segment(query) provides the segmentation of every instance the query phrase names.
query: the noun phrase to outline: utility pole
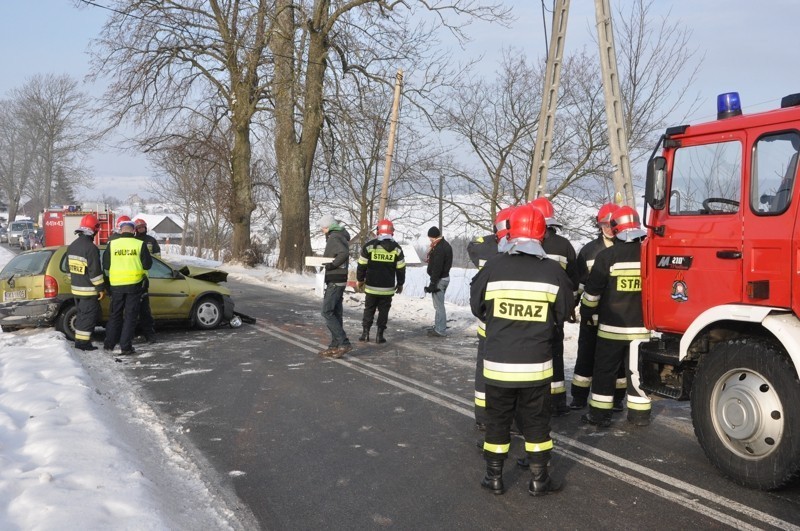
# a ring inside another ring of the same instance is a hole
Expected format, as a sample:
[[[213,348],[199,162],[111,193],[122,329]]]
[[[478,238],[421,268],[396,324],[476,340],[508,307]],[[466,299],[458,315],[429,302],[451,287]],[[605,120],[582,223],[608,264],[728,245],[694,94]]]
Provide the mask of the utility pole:
[[[385,159],[384,173],[379,206],[378,220],[384,219],[388,197],[388,191],[395,140],[399,109],[401,90],[403,75],[402,69],[399,69],[396,75],[396,81],[394,89],[394,96],[392,109],[387,151]]]
[[[611,160],[614,170],[613,178],[615,190],[615,203],[622,205],[627,205],[635,208],[635,199],[633,195],[632,174],[630,164],[627,133],[625,129],[621,105],[619,80],[609,0],[595,0],[595,4],[601,67],[605,100],[607,127]]]
[[[540,113],[528,194],[528,201],[532,200],[544,194],[546,190],[547,173],[552,150],[553,129],[558,98],[558,93],[569,9],[570,0],[556,0],[553,14],[552,33],[548,53]]]

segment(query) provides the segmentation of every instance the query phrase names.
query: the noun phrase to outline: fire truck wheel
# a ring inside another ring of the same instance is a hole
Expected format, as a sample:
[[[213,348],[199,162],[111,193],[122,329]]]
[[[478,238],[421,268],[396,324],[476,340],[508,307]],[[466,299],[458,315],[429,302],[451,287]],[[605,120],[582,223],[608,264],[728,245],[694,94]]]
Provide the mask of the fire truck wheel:
[[[206,330],[218,327],[222,320],[223,314],[223,310],[221,302],[210,296],[206,296],[197,303],[193,311],[193,320],[194,324],[197,328]]]
[[[788,357],[780,347],[764,340],[744,339],[720,343],[701,358],[691,391],[692,418],[696,435],[706,455],[715,466],[736,482],[749,487],[770,490],[785,486],[800,476],[800,409],[796,407],[800,400],[800,381]]]
[[[62,308],[55,321],[55,329],[63,333],[66,337],[68,341],[74,341],[75,337],[75,320],[77,316],[77,309],[75,305],[69,305],[68,307]]]

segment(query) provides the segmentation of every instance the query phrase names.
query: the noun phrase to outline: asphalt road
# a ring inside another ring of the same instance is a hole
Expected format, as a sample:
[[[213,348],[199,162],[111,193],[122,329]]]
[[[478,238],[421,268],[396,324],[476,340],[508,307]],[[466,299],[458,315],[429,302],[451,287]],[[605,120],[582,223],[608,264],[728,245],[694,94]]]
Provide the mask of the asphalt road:
[[[139,382],[146,398],[200,451],[220,479],[248,506],[263,529],[528,529],[536,528],[591,529],[800,529],[800,486],[769,494],[737,486],[720,475],[706,459],[693,434],[687,403],[656,401],[653,424],[646,428],[630,427],[621,415],[607,431],[581,424],[577,413],[552,422],[556,443],[552,474],[566,483],[563,492],[535,499],[527,495],[528,472],[507,461],[505,471],[506,495],[496,497],[478,486],[485,470],[474,427],[471,398],[475,340],[467,335],[432,340],[418,327],[391,317],[387,345],[355,343],[360,315],[346,310],[345,324],[357,348],[341,360],[323,360],[315,353],[327,345],[328,335],[320,316],[318,299],[230,281],[237,309],[258,319],[257,324],[206,332],[176,328],[161,330],[159,344],[137,345],[140,355],[121,364],[128,375]],[[522,440],[512,442],[512,455],[523,456]]]

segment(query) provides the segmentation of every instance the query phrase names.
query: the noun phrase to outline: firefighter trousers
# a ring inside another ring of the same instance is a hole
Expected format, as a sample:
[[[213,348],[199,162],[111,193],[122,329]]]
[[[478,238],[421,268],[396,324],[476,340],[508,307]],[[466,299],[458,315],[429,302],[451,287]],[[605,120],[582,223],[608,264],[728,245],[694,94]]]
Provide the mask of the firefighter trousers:
[[[516,412],[525,441],[526,451],[532,464],[544,465],[548,463],[553,445],[550,437],[551,397],[548,386],[512,388],[500,387],[486,383],[486,414],[487,420],[484,447],[484,456],[488,459],[507,459],[510,443],[510,429]]]
[[[385,330],[388,323],[388,317],[392,302],[393,295],[375,295],[367,293],[365,297],[365,306],[362,321],[362,325],[366,330],[372,326],[376,309],[378,314],[377,321],[377,326],[379,330]]]
[[[101,316],[100,302],[96,294],[84,297],[74,297],[77,313],[74,324],[75,328],[75,342],[87,342],[91,341],[91,335],[94,330],[96,324]]]
[[[566,395],[564,360],[564,330],[563,325],[559,327],[555,327],[552,347],[553,357],[553,379],[551,383],[551,394],[558,395],[561,399],[565,399]]]
[[[597,346],[597,326],[580,324],[576,361],[571,386],[571,397],[586,400],[588,399],[593,377],[595,358],[595,353]],[[619,366],[615,388],[614,402],[620,402],[624,399],[625,391],[627,387],[625,367],[624,363]]]
[[[589,405],[593,418],[610,417],[614,402],[620,402],[627,394],[628,404],[628,419],[635,417],[650,418],[650,400],[639,396],[630,383],[630,372],[628,368],[630,340],[615,340],[599,337],[597,339]],[[620,374],[626,375],[621,379]]]
[[[474,405],[475,419],[476,424],[486,424],[486,381],[483,373],[485,337],[479,334],[478,339],[476,369],[474,381],[475,395]]]

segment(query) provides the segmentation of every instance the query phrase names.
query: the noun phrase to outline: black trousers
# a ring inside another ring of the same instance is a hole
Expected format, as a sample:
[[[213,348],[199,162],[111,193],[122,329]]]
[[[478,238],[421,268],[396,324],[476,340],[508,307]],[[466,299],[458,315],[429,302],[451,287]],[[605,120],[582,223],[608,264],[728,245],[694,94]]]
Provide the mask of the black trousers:
[[[149,339],[155,336],[154,321],[150,305],[149,293],[146,291],[141,295],[141,299],[139,311],[138,328],[145,337]]]
[[[75,338],[76,342],[90,341],[92,332],[101,315],[100,302],[96,295],[84,297],[74,297],[77,313],[75,321]]]
[[[577,357],[573,373],[573,378],[571,388],[571,394],[573,398],[578,398],[587,399],[589,394],[593,372],[597,339],[597,326],[592,326],[585,324],[583,320],[580,325],[577,349]]]
[[[485,337],[479,334],[478,339],[476,367],[474,382],[475,394],[474,406],[475,418],[476,423],[485,425],[487,423],[486,416],[486,381],[483,374]]]
[[[563,325],[559,327],[555,327],[552,346],[553,368],[553,378],[550,389],[552,394],[565,396],[566,391],[565,380],[564,353],[564,339],[565,337]]]
[[[106,337],[104,343],[105,348],[112,349],[119,343],[121,350],[131,350],[137,321],[139,315],[142,293],[141,289],[131,292],[111,288],[111,306],[109,318],[106,329]]]
[[[388,322],[388,315],[391,307],[393,296],[389,295],[375,295],[367,293],[365,299],[365,306],[362,321],[363,328],[371,328],[376,309],[378,313],[377,324],[378,329],[386,329]]]
[[[484,447],[484,457],[506,459],[510,442],[510,429],[516,413],[525,441],[526,451],[532,464],[545,464],[549,462],[552,443],[550,436],[551,396],[549,385],[533,387],[512,388],[500,387],[486,383],[486,408],[487,422]]]

